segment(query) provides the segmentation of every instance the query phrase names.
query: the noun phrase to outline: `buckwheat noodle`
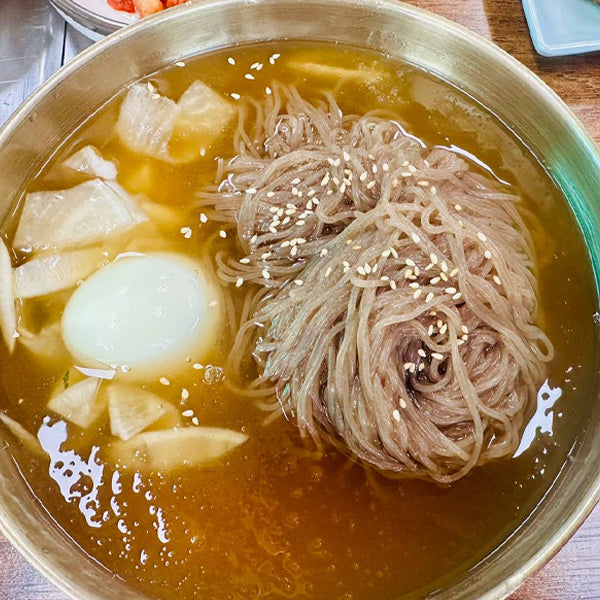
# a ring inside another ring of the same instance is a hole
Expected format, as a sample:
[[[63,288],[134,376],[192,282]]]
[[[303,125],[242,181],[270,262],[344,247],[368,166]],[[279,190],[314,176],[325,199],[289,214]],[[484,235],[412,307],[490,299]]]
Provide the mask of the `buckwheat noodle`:
[[[213,218],[236,226],[243,253],[238,260],[216,255],[221,282],[248,289],[241,323],[229,362],[233,372],[253,355],[260,375],[247,389],[270,410],[284,410],[304,434],[317,439],[326,436],[358,458],[387,472],[448,483],[461,478],[477,465],[515,453],[525,418],[529,415],[554,348],[538,325],[534,255],[530,236],[519,213],[519,197],[501,192],[492,180],[472,171],[466,161],[448,150],[427,147],[406,132],[390,113],[344,116],[331,95],[308,102],[293,87],[273,86],[273,94],[262,102],[247,102],[235,136],[236,157],[224,166],[223,181],[200,195],[199,203]],[[277,403],[263,400],[275,390]]]

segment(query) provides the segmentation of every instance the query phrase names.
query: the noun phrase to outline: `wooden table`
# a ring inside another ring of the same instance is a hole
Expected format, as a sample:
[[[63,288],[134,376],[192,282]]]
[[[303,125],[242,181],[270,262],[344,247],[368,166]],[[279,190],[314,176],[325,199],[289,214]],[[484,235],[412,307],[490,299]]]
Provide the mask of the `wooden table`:
[[[596,140],[600,144],[600,54],[550,60],[539,56],[533,51],[520,0],[408,0],[413,4],[430,10],[467,27],[493,41],[537,73],[568,103]],[[88,42],[61,21],[42,0],[0,0],[2,4],[0,19],[0,123],[4,121],[23,98],[65,61],[87,46]],[[546,567],[528,581],[512,596],[511,600],[585,600],[600,599],[600,506],[598,506],[575,536]],[[0,536],[0,600],[66,600],[65,596],[47,582]],[[25,13],[23,6],[27,6],[27,21],[23,21]],[[15,27],[6,27],[7,22],[15,23]]]

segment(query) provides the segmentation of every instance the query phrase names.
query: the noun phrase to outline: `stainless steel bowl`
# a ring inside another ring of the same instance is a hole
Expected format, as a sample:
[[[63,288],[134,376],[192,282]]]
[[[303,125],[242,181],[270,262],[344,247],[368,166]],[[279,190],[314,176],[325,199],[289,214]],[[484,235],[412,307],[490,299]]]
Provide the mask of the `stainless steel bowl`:
[[[460,88],[490,108],[535,154],[563,190],[575,213],[595,266],[596,283],[600,280],[600,207],[597,201],[600,176],[600,157],[592,140],[560,99],[526,68],[493,45],[470,32],[436,16],[392,0],[209,0],[163,13],[117,33],[78,56],[26,101],[0,133],[0,212],[6,212],[28,181],[41,169],[51,154],[87,117],[125,85],[164,66],[208,50],[248,42],[286,38],[322,40],[367,47],[418,65]],[[529,520],[491,556],[455,581],[450,588],[433,594],[437,599],[470,599],[487,600],[504,598],[556,552],[588,514],[600,496],[600,400],[590,397],[590,411],[569,460],[552,488]],[[0,430],[0,526],[29,561],[67,593],[79,600],[140,600],[141,596],[84,556],[54,524],[32,496],[2,442],[7,433]]]

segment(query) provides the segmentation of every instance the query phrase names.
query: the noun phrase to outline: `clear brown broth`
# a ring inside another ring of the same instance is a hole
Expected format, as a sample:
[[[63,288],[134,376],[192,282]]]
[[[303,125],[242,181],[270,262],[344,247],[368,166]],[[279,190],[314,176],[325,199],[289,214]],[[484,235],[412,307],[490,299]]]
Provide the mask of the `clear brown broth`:
[[[48,460],[36,458],[17,444],[11,448],[35,494],[71,539],[109,570],[149,596],[168,600],[306,597],[325,600],[362,600],[420,596],[449,584],[499,547],[530,515],[556,477],[581,427],[591,395],[597,349],[593,321],[597,302],[587,250],[564,198],[534,158],[490,112],[442,81],[415,68],[361,50],[308,43],[276,43],[215,52],[149,77],[162,93],[176,99],[195,78],[221,92],[261,97],[273,79],[294,84],[309,98],[329,86],[327,81],[295,72],[286,65],[292,59],[349,67],[365,64],[388,74],[385,84],[370,88],[350,83],[331,90],[346,114],[384,107],[397,113],[400,124],[427,144],[457,147],[489,167],[505,188],[523,196],[523,205],[539,217],[531,226],[538,256],[541,320],[557,351],[549,372],[550,384],[564,391],[554,408],[553,434],[541,434],[521,457],[486,465],[448,488],[421,481],[394,480],[351,462],[331,448],[321,454],[299,441],[294,425],[281,418],[265,427],[263,414],[248,399],[232,394],[223,384],[205,385],[202,372],[190,369],[166,387],[149,380],[147,387],[182,408],[192,408],[201,424],[243,430],[250,441],[213,466],[140,477],[123,471],[116,486],[112,466],[106,463],[100,490],[99,526],[89,526],[77,502],[66,502],[55,479],[49,475]],[[215,225],[200,226],[194,205],[194,192],[214,180],[217,156],[231,156],[231,139],[223,139],[192,165],[174,167],[129,153],[111,134],[121,98],[117,97],[68,140],[44,173],[30,184],[30,190],[67,187],[79,181],[55,166],[74,149],[91,142],[119,164],[119,181],[130,191],[182,209],[182,222],[166,231],[171,249],[196,256],[212,254],[216,245],[238,255],[233,237],[215,242]],[[33,432],[45,427],[45,435],[56,435],[65,428],[52,414],[44,426],[48,396],[71,365],[54,362],[43,365],[19,345],[12,356],[1,350],[3,392],[0,408]],[[110,435],[105,421],[98,431],[83,431],[69,425],[61,452],[72,447],[86,461],[94,445],[100,447],[100,457]],[[57,316],[65,299],[61,295],[26,302],[22,311],[36,328]],[[231,340],[224,337],[207,362],[222,364]],[[188,241],[178,231],[189,224],[195,233]],[[90,489],[91,481],[82,476],[80,494]],[[181,401],[181,387],[191,390],[190,399]],[[248,70],[255,61],[265,65],[260,71]],[[281,55],[272,66],[268,59],[276,52]],[[257,77],[253,81],[243,78],[250,71]]]

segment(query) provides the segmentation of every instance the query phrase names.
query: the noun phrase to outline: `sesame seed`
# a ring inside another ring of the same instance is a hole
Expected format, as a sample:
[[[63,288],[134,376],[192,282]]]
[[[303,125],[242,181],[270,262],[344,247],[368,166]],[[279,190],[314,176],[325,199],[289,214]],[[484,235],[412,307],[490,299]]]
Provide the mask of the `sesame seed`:
[[[208,220],[208,218],[206,214],[205,213],[201,213],[199,217],[201,223],[206,223]]]
[[[434,333],[434,327],[431,323],[428,328],[428,329],[427,333],[430,338],[433,333]]]
[[[371,265],[370,267],[369,263],[365,263],[364,268],[364,270],[366,274],[370,274],[372,269],[371,270]]]
[[[218,305],[218,301],[214,300],[210,302],[209,302],[208,306],[211,308],[213,308],[217,306]]]
[[[454,268],[449,274],[450,277],[455,277],[458,273],[459,269],[458,268]]]
[[[453,301],[454,300],[457,300],[461,298],[462,297],[462,293],[460,292],[458,292],[452,296]]]
[[[437,193],[437,188],[435,186],[431,186],[430,190],[432,194],[432,195],[436,195]]]
[[[394,409],[392,413],[393,418],[398,422],[400,422],[400,418],[401,419],[399,411],[396,409]]]
[[[426,352],[422,349],[418,349],[417,351],[418,355],[422,357],[426,357]]]
[[[441,272],[440,275],[441,279],[445,282],[449,281],[448,280],[448,277],[445,272]]]
[[[420,286],[421,285],[417,282],[413,282],[409,284],[409,288],[410,287],[414,289],[418,289]]]
[[[410,164],[408,160],[405,160],[402,164],[403,167],[407,167]]]
[[[194,415],[194,411],[191,409],[190,409],[183,411],[182,414],[183,417],[191,417]]]
[[[235,286],[238,288],[242,286],[244,282],[244,281],[243,277],[240,276],[236,278]]]
[[[420,243],[421,239],[419,235],[417,233],[413,232],[411,235],[412,239],[415,243]]]
[[[478,238],[483,242],[487,241],[487,236],[482,232],[478,232],[477,235]]]
[[[425,266],[424,270],[427,271],[434,267],[433,263],[430,263],[426,266]]]
[[[257,193],[257,189],[253,187],[246,189],[246,193],[250,195],[253,195]]]
[[[227,237],[227,233],[223,230],[220,230],[219,234],[221,238],[225,239]]]
[[[227,62],[231,65],[235,65],[236,63],[235,59],[232,57],[228,57]]]
[[[169,379],[163,376],[159,378],[159,381],[160,383],[165,386],[169,386],[171,382],[170,381]]]
[[[387,282],[390,279],[389,276],[384,276],[386,275],[380,277],[381,281]]]
[[[388,258],[391,254],[391,250],[389,249],[382,251],[381,256],[384,258]]]
[[[230,95],[233,99],[238,100],[242,97],[241,96],[239,93],[234,93],[236,92],[230,94]]]
[[[255,234],[251,237],[250,241],[252,244],[256,243],[256,242],[258,238],[258,234]]]
[[[197,362],[193,364],[193,369],[197,370],[201,370],[203,367],[203,365]]]
[[[262,253],[260,258],[262,259],[260,260],[264,260],[268,258],[272,255],[272,252],[269,251],[269,252]]]
[[[185,67],[186,65],[187,64],[183,61],[177,61],[175,64],[175,66],[180,67]]]
[[[455,206],[454,207],[457,212],[460,212],[462,210],[462,206],[459,204],[455,204]]]
[[[368,175],[368,174],[366,171],[360,174],[359,179],[362,183],[363,182],[367,179]]]
[[[192,417],[192,422],[195,426],[199,426],[199,420],[196,416]]]
[[[465,334],[467,334],[469,332],[468,328],[464,325],[461,326],[461,331]]]
[[[434,277],[428,282],[432,285],[436,285],[440,281],[440,277]]]
[[[409,370],[414,367],[414,363],[412,362],[407,362],[403,364],[403,367],[405,370]]]
[[[191,238],[192,234],[193,233],[191,228],[189,227],[182,227],[179,231],[183,234],[184,238],[188,239]]]
[[[320,252],[320,257],[322,258],[326,256],[328,252],[328,250],[327,248],[323,248]]]
[[[268,191],[270,192],[267,192],[266,196],[269,198],[271,198],[275,196],[275,193],[272,191]]]
[[[427,296],[426,297],[425,301],[428,303],[432,301],[434,297],[434,296],[433,292],[429,292]]]
[[[399,183],[399,181],[396,177],[392,182],[392,187],[394,188],[398,187]]]
[[[447,273],[449,269],[448,270],[448,266],[446,262],[447,261],[442,261],[440,265],[441,270],[445,273]]]
[[[252,74],[248,73],[247,73],[243,76],[248,80],[254,80],[255,78]]]
[[[351,249],[355,250],[359,250],[363,247],[360,245],[356,245],[351,247],[353,248]]]
[[[414,292],[413,297],[414,299],[418,299],[421,295],[422,294],[422,290],[421,289],[418,289]]]
[[[461,340],[466,341],[468,340],[468,335],[464,334],[466,335],[462,335],[461,338]]]
[[[350,154],[346,151],[343,152],[343,157],[346,162],[347,160],[347,162],[351,160],[351,158]]]
[[[267,86],[265,87],[265,91],[267,95],[271,95],[272,93],[271,87]]]
[[[322,178],[321,183],[321,187],[325,187],[329,182],[330,180],[330,176],[329,172],[326,172],[325,176]]]
[[[357,272],[361,275],[366,275],[366,274],[365,270],[363,266],[359,266],[357,269]]]
[[[453,287],[449,287],[445,289],[445,292],[449,294],[455,294],[457,290]]]
[[[304,282],[304,281],[300,279],[296,279],[295,281],[294,279],[294,284],[298,286],[302,286]]]
[[[443,361],[444,357],[442,354],[435,352],[431,354],[432,358],[436,359],[441,361],[442,359]]]
[[[427,187],[429,186],[429,182],[425,180],[424,180],[417,182],[417,185],[421,187]]]
[[[189,397],[190,396],[189,392],[186,388],[182,388],[181,393],[181,397],[183,400],[187,400]]]
[[[389,165],[388,163],[384,163],[382,166],[382,169],[384,172],[388,172],[389,170]]]
[[[403,409],[407,408],[407,405],[406,401],[402,398],[400,398],[399,403],[401,408]]]
[[[440,319],[438,319],[436,323],[437,327],[440,328],[442,327],[443,323],[444,322]]]
[[[249,264],[251,262],[249,258],[246,257],[241,259],[238,261],[242,264]]]
[[[409,266],[414,267],[416,266],[416,264],[413,259],[408,258],[406,259],[405,260],[405,264]]]
[[[484,253],[484,257],[487,259],[491,259],[492,255],[492,253],[488,250],[487,249]]]
[[[408,165],[408,169],[411,173],[415,173],[417,170],[415,166],[410,164]]]
[[[370,190],[371,189],[376,185],[376,181],[372,181],[367,184],[366,188]]]
[[[270,277],[270,275],[267,269],[268,268],[264,268],[261,273],[263,278],[266,280],[268,280]]]
[[[436,254],[432,253],[430,255],[430,259],[432,264],[435,265],[438,263],[438,258]]]
[[[305,225],[305,221],[303,220],[298,220],[296,223],[297,226],[303,226]]]
[[[377,173],[378,169],[376,164],[373,164],[372,167],[372,171],[375,175]]]
[[[395,290],[397,287],[397,285],[395,281],[394,280],[390,280],[389,284],[391,288],[391,289]]]
[[[496,275],[493,276],[493,280],[497,285],[501,285],[501,281],[499,277]]]
[[[448,328],[447,324],[444,323],[441,328],[440,327],[439,333],[443,335],[444,334],[445,334]]]
[[[404,178],[410,177],[413,175],[409,172],[401,172],[400,175]]]
[[[298,247],[297,246],[293,246],[290,251],[290,255],[293,256],[291,257],[296,256],[296,255],[298,251]]]
[[[326,271],[325,272],[325,277],[329,277],[330,273],[331,275],[332,269],[331,267],[327,267]]]

